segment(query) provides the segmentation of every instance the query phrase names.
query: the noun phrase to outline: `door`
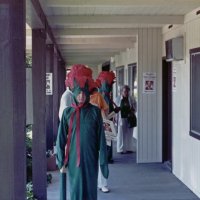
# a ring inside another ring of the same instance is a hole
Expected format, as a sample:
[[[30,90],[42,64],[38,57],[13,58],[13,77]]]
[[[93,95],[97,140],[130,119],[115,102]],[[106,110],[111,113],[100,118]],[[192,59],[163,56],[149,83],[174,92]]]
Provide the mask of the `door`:
[[[162,67],[162,81],[163,79],[162,89],[163,93],[162,94],[162,110],[163,136],[163,161],[170,170],[172,170],[172,63],[170,62],[166,62],[165,58],[164,60],[163,58]]]

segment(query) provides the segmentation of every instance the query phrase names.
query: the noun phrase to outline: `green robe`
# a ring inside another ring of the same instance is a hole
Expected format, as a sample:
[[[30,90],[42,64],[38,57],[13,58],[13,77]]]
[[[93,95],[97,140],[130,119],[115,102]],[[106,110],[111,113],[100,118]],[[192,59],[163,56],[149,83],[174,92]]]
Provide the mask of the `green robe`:
[[[107,155],[105,135],[102,120],[101,113],[99,108],[90,104],[82,108],[80,112],[80,165],[78,168],[76,165],[77,161],[76,144],[76,117],[74,117],[69,155],[68,166],[67,165],[70,185],[70,194],[71,200],[97,200],[97,187],[98,165],[98,160],[99,156],[101,170],[105,178],[108,178],[108,170]],[[62,119],[59,126],[57,140],[56,144],[57,150],[57,162],[59,169],[63,166],[65,155],[65,147],[67,140],[68,131],[69,125],[69,119],[75,108],[69,107],[64,110],[63,114]]]

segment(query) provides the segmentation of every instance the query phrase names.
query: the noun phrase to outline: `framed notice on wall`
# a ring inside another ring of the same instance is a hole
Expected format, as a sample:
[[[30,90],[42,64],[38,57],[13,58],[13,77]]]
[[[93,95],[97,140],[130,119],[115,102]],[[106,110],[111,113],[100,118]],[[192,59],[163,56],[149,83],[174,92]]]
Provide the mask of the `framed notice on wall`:
[[[52,73],[46,73],[46,95],[53,95],[53,78]]]
[[[144,73],[143,74],[143,93],[148,94],[156,93],[156,73],[148,72]]]

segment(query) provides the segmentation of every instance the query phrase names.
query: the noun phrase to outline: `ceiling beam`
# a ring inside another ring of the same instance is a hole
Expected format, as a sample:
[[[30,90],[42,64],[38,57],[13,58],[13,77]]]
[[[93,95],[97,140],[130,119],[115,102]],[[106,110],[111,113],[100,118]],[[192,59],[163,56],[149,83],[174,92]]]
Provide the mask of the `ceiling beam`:
[[[71,15],[73,16],[67,15],[69,16],[63,15],[57,15],[55,16],[48,16],[48,20],[52,26],[57,25],[55,26],[62,25],[62,26],[69,25],[75,25],[73,24],[80,25],[95,25],[118,24],[183,24],[184,22],[184,16],[180,15],[97,15],[91,16]]]
[[[54,32],[55,37],[59,37],[74,38],[79,37],[81,36],[82,38],[93,37],[110,37],[129,36],[133,36],[138,34],[138,29],[133,28],[131,29],[125,28],[127,29],[119,28],[105,28],[107,29],[101,28],[69,28],[65,29],[53,29],[53,34]]]
[[[92,48],[90,49],[63,49],[62,51],[63,55],[69,53],[92,53],[90,52],[99,53],[105,52],[108,53],[117,53],[120,51],[117,49],[106,49],[106,52],[105,49],[98,49]]]
[[[103,63],[102,62],[98,63],[99,62],[92,62],[94,63],[90,62],[83,62],[85,63],[81,63],[82,64],[89,66],[91,69],[91,67],[95,68],[99,65]],[[68,62],[67,60],[66,64],[68,67],[72,66],[74,64],[80,64],[80,63],[71,61]]]
[[[135,46],[134,44],[126,45],[128,44],[122,45],[124,44],[112,44],[108,45],[102,44],[87,44],[81,45],[83,44],[79,44],[75,45],[59,45],[59,47],[61,50],[66,49],[106,49],[104,50],[109,49],[114,49],[119,50],[129,48],[134,48]]]
[[[95,66],[96,66],[105,62],[107,61],[96,61],[98,60],[94,61],[89,61],[91,60],[85,61],[71,60],[66,60],[66,65],[80,64],[84,64],[90,66],[88,67]]]
[[[93,62],[99,62],[104,61],[109,59],[111,57],[100,57],[102,58],[98,57],[100,58],[92,57],[78,57],[74,58],[76,57],[70,58],[66,57],[65,56],[66,60],[76,62],[77,61],[81,62],[79,61],[86,62],[84,61],[90,62],[88,61]]]
[[[199,0],[175,0],[171,1],[159,0],[150,0],[152,1],[146,0],[102,0],[89,0],[85,1],[75,0],[67,0],[69,1],[63,0],[46,0],[47,6],[54,7],[98,7],[110,7],[133,6],[146,6],[150,7],[163,6],[180,6],[180,4],[183,6],[192,6],[190,5],[200,6],[200,4]]]
[[[128,37],[114,38],[110,37],[108,38],[58,38],[57,40],[57,44],[103,44],[107,45],[114,44],[123,44],[124,46],[128,46],[135,43],[137,41],[136,37]]]
[[[64,57],[66,57],[72,59],[84,59],[82,60],[87,59],[92,59],[90,60],[95,59],[99,59],[106,58],[106,59],[111,57],[108,55],[92,55],[94,56],[88,55],[78,55],[80,56],[73,55],[69,55],[71,56],[68,55]]]
[[[109,58],[95,59],[97,58],[92,59],[88,58],[82,59],[77,59],[73,58],[71,59],[67,59],[67,56],[66,59],[67,63],[83,63],[81,64],[90,63],[94,63],[98,64],[99,63],[103,63],[109,60]]]
[[[82,62],[86,62],[90,63],[88,62],[94,63],[94,62],[98,63],[101,62],[105,62],[109,60],[111,60],[109,59],[113,56],[103,56],[101,57],[84,57],[86,58],[79,57],[81,58],[77,57],[63,57],[67,60],[66,61],[70,62],[69,61],[78,63]]]
[[[63,53],[63,56],[68,56],[66,57],[75,56],[77,57],[82,56],[111,56],[116,53],[111,52],[107,52],[103,51],[105,52],[85,52],[73,53],[75,52],[71,53],[72,52],[68,53]]]
[[[121,51],[125,50],[125,48],[119,49],[108,49],[102,48],[98,49],[94,48],[90,48],[86,49],[82,48],[83,49],[62,49],[62,54],[63,56],[69,54],[67,53],[76,54],[92,53],[102,54],[100,53],[105,53],[105,52],[109,54],[116,54],[120,52]],[[31,52],[32,46],[31,44],[26,44],[26,50],[27,52]]]

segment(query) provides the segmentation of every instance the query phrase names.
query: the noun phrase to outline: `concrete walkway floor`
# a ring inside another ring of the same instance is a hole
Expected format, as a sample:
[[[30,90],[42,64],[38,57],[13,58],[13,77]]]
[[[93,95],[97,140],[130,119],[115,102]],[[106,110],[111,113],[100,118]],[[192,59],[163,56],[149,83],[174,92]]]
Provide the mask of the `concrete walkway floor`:
[[[135,153],[131,154],[114,154],[114,164],[109,164],[110,174],[108,181],[108,185],[110,189],[110,193],[103,193],[98,190],[98,200],[198,200],[199,198],[195,195],[181,182],[170,172],[166,168],[163,164],[135,164]],[[47,189],[48,191],[48,200],[59,200],[59,172],[51,172],[53,176],[52,184],[49,185]]]

